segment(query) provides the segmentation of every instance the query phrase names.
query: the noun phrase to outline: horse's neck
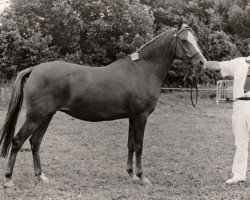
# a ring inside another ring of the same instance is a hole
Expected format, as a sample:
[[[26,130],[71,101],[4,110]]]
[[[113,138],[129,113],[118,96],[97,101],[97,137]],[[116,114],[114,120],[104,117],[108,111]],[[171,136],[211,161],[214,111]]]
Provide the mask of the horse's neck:
[[[161,84],[169,70],[171,65],[175,58],[175,56],[172,51],[174,47],[173,41],[173,30],[172,30],[168,33],[167,33],[153,42],[149,45],[143,48],[139,53],[141,56],[142,61],[147,67],[152,68],[148,71],[157,78],[160,83]]]

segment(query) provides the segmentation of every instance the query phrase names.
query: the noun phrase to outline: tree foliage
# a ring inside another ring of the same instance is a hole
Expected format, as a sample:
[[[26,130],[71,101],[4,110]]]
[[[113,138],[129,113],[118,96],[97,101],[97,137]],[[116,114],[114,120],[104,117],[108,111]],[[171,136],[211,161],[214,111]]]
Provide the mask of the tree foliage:
[[[52,1],[42,0],[10,0],[10,7],[1,15],[0,38],[0,74],[10,79],[16,72],[39,63],[59,59],[76,63],[94,66],[101,66],[106,65],[122,57],[131,53],[158,34],[175,26],[181,16],[187,23],[192,22],[191,27],[195,32],[199,40],[199,44],[205,56],[209,60],[227,60],[239,56],[246,55],[246,47],[243,41],[250,36],[250,0],[223,0],[219,1],[213,0],[156,0],[154,1],[148,0],[56,0]],[[179,62],[175,62],[165,82],[167,85],[178,86],[182,84],[182,80],[188,67],[185,63]],[[199,81],[204,84],[208,81],[213,82],[217,75],[208,71]]]

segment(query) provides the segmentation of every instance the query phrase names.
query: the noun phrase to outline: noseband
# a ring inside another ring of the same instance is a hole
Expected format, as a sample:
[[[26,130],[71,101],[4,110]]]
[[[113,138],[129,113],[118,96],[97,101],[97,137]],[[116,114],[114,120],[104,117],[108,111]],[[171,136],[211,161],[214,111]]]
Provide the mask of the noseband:
[[[198,92],[197,79],[194,70],[193,70],[190,68],[188,68],[187,72],[183,80],[184,81],[184,85],[186,85],[187,79],[189,75],[192,81],[191,92],[191,97],[190,95],[191,102],[193,107],[196,107],[198,99]],[[192,32],[192,30],[188,27],[185,28],[179,31],[174,35],[175,37],[175,53],[176,55],[177,47],[177,42],[185,55],[187,61],[188,59],[188,62],[192,61],[197,55],[201,54],[201,51],[196,52],[195,54],[189,57],[185,52],[185,50],[181,44],[179,34],[184,31],[188,29],[188,30]],[[195,88],[195,102],[194,104],[193,95],[193,85]],[[174,44],[174,41],[173,42]]]

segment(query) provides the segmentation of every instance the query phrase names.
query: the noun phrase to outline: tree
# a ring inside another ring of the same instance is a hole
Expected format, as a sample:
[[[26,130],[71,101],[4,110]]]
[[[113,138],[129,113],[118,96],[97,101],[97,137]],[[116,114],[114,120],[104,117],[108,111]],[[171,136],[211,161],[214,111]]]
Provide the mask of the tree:
[[[34,35],[38,38],[46,38],[48,48],[52,48],[52,54],[56,53],[59,55],[51,57],[83,64],[88,64],[96,66],[106,65],[125,55],[131,53],[141,45],[153,37],[153,24],[154,18],[148,6],[141,4],[139,0],[119,0],[113,1],[109,0],[87,1],[77,0],[73,1],[69,0],[57,0],[53,1],[39,0],[12,0],[10,10],[11,16],[7,14],[3,17],[2,23],[5,27],[9,26],[7,19],[12,19],[15,24],[15,37],[27,43],[29,39],[31,44],[41,45]],[[29,64],[21,64],[28,61],[23,58],[19,60],[21,66],[18,70],[25,68]],[[9,56],[16,57],[14,52]],[[49,54],[47,60],[51,60]],[[31,62],[29,65],[35,63]]]
[[[153,37],[153,27],[154,17],[148,6],[140,4],[139,0],[126,1],[118,0],[115,1],[107,0],[105,1],[98,1],[98,3],[92,4],[88,3],[82,4],[76,4],[82,20],[83,20],[83,29],[80,36],[80,43],[82,55],[82,59],[84,63],[88,63],[91,65],[106,65],[134,51],[144,43]]]
[[[37,24],[37,29],[33,29],[26,27],[25,31],[22,31],[26,25],[24,20],[20,20],[21,24],[17,22],[17,16],[10,11],[6,11],[4,17],[2,21],[2,25],[0,28],[0,42],[1,40],[0,49],[1,54],[0,59],[0,68],[3,74],[7,75],[7,78],[11,78],[16,72],[28,67],[35,65],[39,63],[43,62],[57,58],[57,48],[50,46],[52,38],[46,34],[45,36],[41,33],[40,29]]]

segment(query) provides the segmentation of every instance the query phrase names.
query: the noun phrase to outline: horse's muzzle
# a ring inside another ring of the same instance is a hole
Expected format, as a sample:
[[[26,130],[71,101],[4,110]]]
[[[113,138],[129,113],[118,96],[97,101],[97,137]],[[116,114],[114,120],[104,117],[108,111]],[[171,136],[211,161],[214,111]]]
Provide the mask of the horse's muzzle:
[[[192,65],[196,68],[197,68],[198,72],[200,70],[204,70],[206,67],[207,61],[203,55],[201,54],[196,54],[198,55],[194,57],[191,61]]]

